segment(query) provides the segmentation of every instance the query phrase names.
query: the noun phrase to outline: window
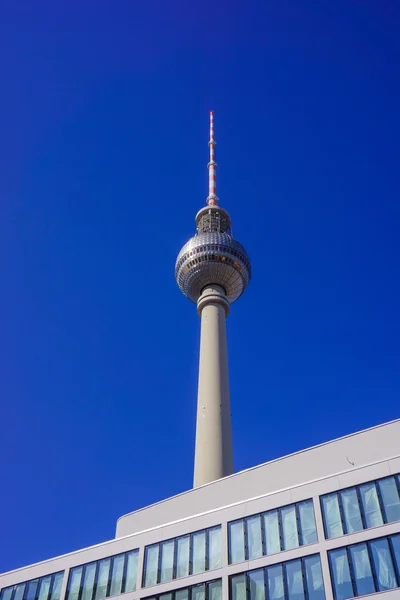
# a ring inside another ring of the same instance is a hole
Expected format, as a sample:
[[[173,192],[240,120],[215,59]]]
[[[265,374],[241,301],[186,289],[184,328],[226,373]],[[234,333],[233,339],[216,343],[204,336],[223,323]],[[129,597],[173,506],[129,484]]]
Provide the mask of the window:
[[[216,580],[185,588],[180,589],[161,595],[146,598],[145,600],[222,600],[222,579]]]
[[[254,515],[228,523],[229,547],[229,563],[231,564],[290,549],[300,546],[317,542],[317,535],[313,505],[313,501],[311,499],[260,514]]]
[[[321,496],[321,505],[324,523],[325,534],[326,538],[332,538],[400,520],[400,475],[388,477]]]
[[[54,574],[32,580],[4,588],[0,590],[0,600],[59,600],[64,576],[64,572],[59,572]]]
[[[360,543],[328,552],[330,568],[335,600],[344,600],[355,597],[393,589],[400,587],[400,533],[392,536],[372,540],[365,543]]]
[[[178,578],[222,567],[222,549],[221,526],[211,528],[145,547],[145,556],[143,578],[143,587],[147,587]]]
[[[99,600],[136,589],[138,549],[121,554],[85,564],[71,569],[68,580],[66,595],[66,600]]]
[[[319,555],[313,555],[301,559],[297,559],[260,569],[250,571],[230,577],[230,600],[276,600],[324,600],[325,596],[320,559]]]

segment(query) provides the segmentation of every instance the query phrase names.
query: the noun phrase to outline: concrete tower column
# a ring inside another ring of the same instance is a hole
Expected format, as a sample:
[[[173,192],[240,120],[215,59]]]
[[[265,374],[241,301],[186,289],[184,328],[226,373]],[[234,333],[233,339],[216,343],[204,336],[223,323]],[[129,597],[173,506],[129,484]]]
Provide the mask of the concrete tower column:
[[[198,394],[194,479],[194,488],[226,476],[233,473],[233,462],[231,420],[226,332],[226,317],[229,312],[229,303],[226,297],[224,289],[218,285],[209,285],[203,291],[197,303],[198,314],[201,318],[201,329]]]

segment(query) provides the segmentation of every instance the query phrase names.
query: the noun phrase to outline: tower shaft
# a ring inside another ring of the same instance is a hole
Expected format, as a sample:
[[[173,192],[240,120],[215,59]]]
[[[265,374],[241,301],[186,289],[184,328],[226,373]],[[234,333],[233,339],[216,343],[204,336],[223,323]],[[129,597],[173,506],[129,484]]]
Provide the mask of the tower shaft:
[[[233,473],[233,462],[231,422],[226,331],[226,317],[229,311],[229,304],[222,287],[215,285],[210,285],[204,289],[197,303],[199,314],[201,318],[201,330],[196,437],[194,479],[194,488],[226,476]]]

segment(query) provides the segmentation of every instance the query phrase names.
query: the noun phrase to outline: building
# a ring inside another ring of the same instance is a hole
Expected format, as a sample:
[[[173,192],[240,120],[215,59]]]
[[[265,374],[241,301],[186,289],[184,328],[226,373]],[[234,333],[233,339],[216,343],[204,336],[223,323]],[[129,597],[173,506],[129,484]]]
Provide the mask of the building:
[[[197,304],[202,322],[194,489],[123,516],[117,522],[116,539],[0,575],[0,600],[100,600],[111,597],[121,600],[341,600],[367,595],[392,600],[400,597],[400,419],[275,460],[235,474],[232,460],[225,332],[225,317],[231,304],[244,290],[250,280],[250,263],[243,247],[231,237],[229,215],[218,207],[216,193],[213,131],[210,143],[210,191],[207,207],[199,212],[196,218],[199,237],[192,238],[178,256],[176,272],[181,289]]]

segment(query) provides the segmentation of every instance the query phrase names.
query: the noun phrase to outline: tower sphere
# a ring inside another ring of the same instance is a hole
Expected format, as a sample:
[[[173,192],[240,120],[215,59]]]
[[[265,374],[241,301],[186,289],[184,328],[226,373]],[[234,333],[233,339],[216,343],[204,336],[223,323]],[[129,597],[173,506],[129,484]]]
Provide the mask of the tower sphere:
[[[209,205],[200,210],[196,216],[197,233],[184,245],[178,255],[175,268],[175,276],[179,287],[185,296],[196,303],[201,295],[204,288],[216,284],[224,289],[227,300],[231,303],[238,299],[249,284],[251,273],[251,267],[249,258],[245,249],[232,235],[230,217],[224,209],[216,205]]]

